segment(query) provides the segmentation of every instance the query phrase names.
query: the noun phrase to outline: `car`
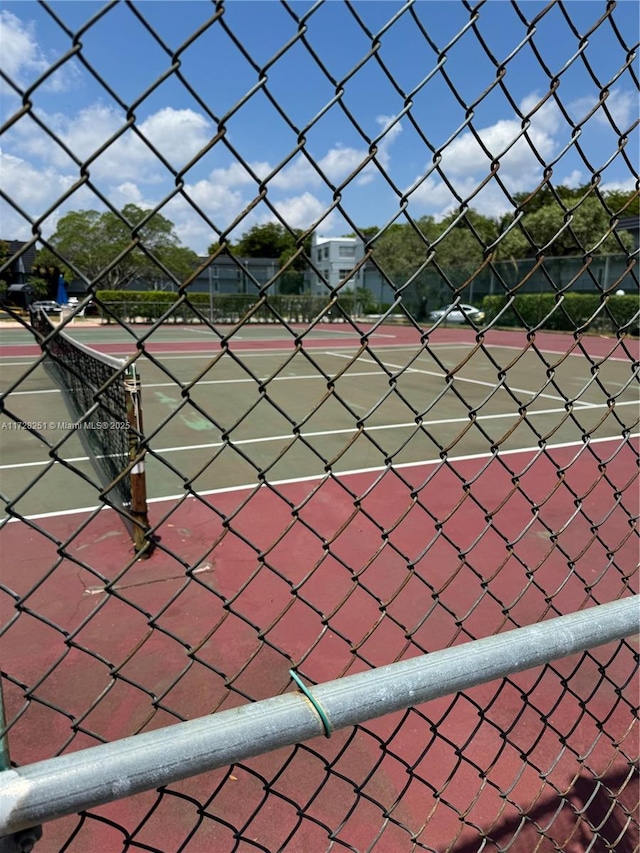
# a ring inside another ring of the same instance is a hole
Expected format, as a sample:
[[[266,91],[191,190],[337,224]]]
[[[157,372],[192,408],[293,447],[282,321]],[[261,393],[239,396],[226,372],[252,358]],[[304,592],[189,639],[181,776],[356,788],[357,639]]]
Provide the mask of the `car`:
[[[429,320],[434,323],[440,321],[444,323],[461,324],[472,322],[477,325],[481,323],[485,317],[485,313],[471,305],[465,304],[451,304],[429,313]]]
[[[41,310],[48,314],[57,314],[61,313],[61,306],[56,302],[52,300],[45,300],[41,301],[34,301],[31,305],[32,310]]]
[[[80,300],[77,296],[70,296],[68,302],[68,308],[76,317],[99,316],[99,308],[92,299],[85,303],[79,310]]]

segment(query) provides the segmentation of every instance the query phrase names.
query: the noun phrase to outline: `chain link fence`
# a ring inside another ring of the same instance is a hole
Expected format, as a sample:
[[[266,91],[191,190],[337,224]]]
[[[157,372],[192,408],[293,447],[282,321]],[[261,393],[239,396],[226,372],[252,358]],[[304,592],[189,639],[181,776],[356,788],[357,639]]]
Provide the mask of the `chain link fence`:
[[[6,59],[3,139],[30,152],[55,151],[46,198],[39,196],[28,168],[0,191],[11,228],[1,272],[10,289],[25,285],[24,262],[36,247],[87,290],[48,330],[31,333],[29,315],[8,298],[2,341],[2,702],[1,849],[61,851],[452,851],[638,851],[637,610],[638,312],[618,309],[612,299],[637,297],[637,165],[631,153],[639,128],[623,92],[637,93],[636,50],[617,4],[456,3],[445,7],[426,3],[218,4],[38,4],[58,52],[55,61],[32,54],[28,81]],[[145,426],[119,478],[146,470],[149,559],[140,560],[119,517],[132,517],[112,501],[43,366],[72,338],[111,355],[112,373],[91,386],[85,424],[132,365],[141,375]],[[119,117],[75,145],[60,116],[43,110],[41,97],[72,74],[92,83]],[[52,237],[63,216],[73,209],[107,211],[127,235],[95,269],[87,261],[85,233],[74,230],[74,248]],[[141,172],[153,161],[171,185],[134,222],[120,203],[134,192],[124,165],[118,193],[105,176],[128,157]],[[244,231],[274,221],[294,247],[257,277],[232,246]],[[212,245],[183,276],[147,229],[162,215]],[[154,57],[116,82],[104,69],[108,23]],[[287,144],[257,162],[247,155],[243,134],[269,132],[255,120],[258,101],[287,133]],[[133,258],[171,288],[143,295],[106,286]],[[189,99],[184,131],[163,135],[144,114],[178,93]],[[388,207],[376,229],[358,220],[358,198],[374,180],[384,184]],[[403,184],[390,150],[401,129],[420,153],[420,177]],[[316,240],[329,231],[363,248],[332,275]],[[393,91],[398,110],[372,130],[363,110],[377,89]],[[338,120],[358,142],[321,155],[317,134]],[[238,294],[216,294],[208,270],[221,261],[238,269]],[[569,200],[561,183],[567,156],[587,175],[583,197]],[[546,88],[523,99],[520,83],[526,54]],[[528,217],[543,196],[555,208],[542,238]],[[564,93],[579,72],[597,93],[588,105]],[[418,53],[420,74],[410,81],[390,43]],[[374,316],[362,316],[366,270],[380,299]],[[571,278],[556,279],[553,261],[566,237]],[[623,207],[605,187],[613,164],[622,169]],[[475,211],[488,203],[501,212],[490,235]],[[501,304],[472,313],[478,283]],[[487,110],[497,97],[508,115],[487,131]],[[525,305],[534,287],[552,301],[533,315]],[[252,20],[276,20],[277,49]],[[303,178],[318,194],[284,198]],[[576,316],[571,299],[588,290],[588,312]],[[468,149],[482,165],[480,177],[464,171]],[[421,218],[427,199],[438,199],[442,215]],[[424,100],[444,117],[437,133]],[[525,187],[518,179],[531,160],[534,179]],[[209,157],[220,153],[229,165],[211,170]],[[292,294],[282,292],[286,275],[302,292]],[[204,163],[212,180],[191,178]],[[299,199],[311,211],[300,228]],[[616,274],[600,274],[609,254]],[[596,224],[585,238],[582,215]],[[433,316],[435,293],[446,311]],[[524,240],[524,257],[508,260]],[[230,50],[236,65],[219,66]],[[230,190],[230,174],[246,192]]]

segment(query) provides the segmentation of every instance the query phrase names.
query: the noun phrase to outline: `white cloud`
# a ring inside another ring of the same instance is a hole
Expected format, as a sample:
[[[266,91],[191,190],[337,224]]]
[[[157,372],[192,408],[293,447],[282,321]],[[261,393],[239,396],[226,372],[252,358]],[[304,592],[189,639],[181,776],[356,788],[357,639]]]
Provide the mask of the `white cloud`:
[[[561,182],[562,185],[571,188],[575,188],[580,186],[584,182],[584,178],[582,172],[578,169],[574,169],[569,175],[564,178]]]
[[[98,103],[73,114],[49,113],[39,110],[38,116],[42,123],[49,128],[53,136],[66,145],[81,162],[85,161],[126,122],[123,115],[119,116],[115,109]],[[10,144],[22,153],[38,158],[45,165],[77,172],[78,166],[51,137],[43,132],[30,116],[26,116],[14,125],[6,136],[6,145]],[[127,178],[126,162],[123,166],[124,172],[119,171],[112,173],[117,181]]]
[[[339,184],[358,168],[367,163],[357,177],[358,185],[368,184],[380,172],[375,163],[368,162],[369,152],[367,148],[358,148],[337,143],[316,161],[317,170],[302,153],[297,155],[294,160],[272,178],[268,185],[285,190],[319,187],[324,184],[322,176],[326,177],[331,184]],[[387,131],[378,144],[377,160],[386,171],[390,168],[391,157],[390,148],[402,129],[400,122],[393,123],[395,117],[379,116],[375,119],[382,131]]]
[[[538,131],[550,134],[556,133],[560,125],[561,112],[554,100],[549,98],[539,106],[541,99],[538,94],[534,92],[524,97],[520,105],[520,110],[525,117],[533,123]],[[519,128],[519,118],[516,123]]]
[[[145,206],[142,194],[139,187],[130,180],[119,185],[112,190],[109,196],[109,200],[118,208],[122,208],[128,204],[133,204],[141,206]]]
[[[211,122],[202,115],[190,109],[183,109],[177,110],[170,107],[166,107],[153,114],[138,126],[141,135],[145,137],[172,165],[182,167],[204,148],[213,135],[212,131],[213,127]]]
[[[328,206],[311,193],[306,192],[301,195],[292,197],[278,201],[271,200],[274,207],[291,228],[307,229],[315,221],[321,218],[326,211]],[[322,227],[325,232],[330,225],[330,216],[322,220]]]
[[[215,182],[204,180],[191,184],[187,184],[184,191],[194,203],[208,214],[213,214],[224,211],[228,212],[228,217],[231,221],[240,211],[243,205],[243,198],[240,193],[224,186],[218,186]],[[177,196],[174,203],[177,205],[182,204],[188,207],[188,203],[181,196]]]
[[[461,198],[469,200],[470,205],[480,212],[492,216],[503,214],[513,209],[508,196],[531,189],[540,180],[544,163],[552,162],[561,148],[560,135],[563,123],[559,108],[551,99],[538,108],[539,97],[534,93],[525,98],[520,105],[521,112],[528,120],[527,135],[521,135],[521,119],[502,119],[491,125],[477,130],[478,139],[469,131],[465,131],[443,150],[440,168]],[[410,202],[416,215],[425,210],[439,218],[450,212],[459,202],[437,173],[433,173],[410,194]],[[606,103],[622,128],[630,121],[634,101],[631,94],[614,89]],[[584,97],[569,104],[569,112],[576,122],[582,120],[596,102],[593,97]],[[574,168],[560,181],[564,186],[575,187],[588,180],[579,168]],[[490,173],[492,160],[500,160],[497,176],[506,189],[506,193],[501,188],[498,180],[491,180],[476,194],[477,189]],[[610,122],[601,107],[593,117],[610,128]],[[618,184],[625,189],[633,189],[633,179]],[[417,175],[414,185],[421,179]]]
[[[210,141],[213,129],[210,120],[190,109],[177,110],[167,106],[136,125],[140,135],[126,127],[126,116],[115,107],[96,103],[72,115],[40,113],[40,118],[82,163],[94,156],[112,136],[116,138],[89,165],[91,177],[106,181],[155,183],[169,177],[154,151],[154,147],[174,168],[181,169]],[[11,137],[15,147],[61,169],[75,171],[77,167],[61,146],[57,145],[28,118],[15,124]],[[322,177],[305,156],[297,155],[288,165],[274,174],[268,182],[269,189],[285,191],[309,189],[323,185]],[[210,171],[209,180],[218,187],[231,188],[255,185],[256,181],[251,172],[262,182],[275,170],[269,161],[251,161],[246,166],[239,161]],[[317,162],[319,170],[331,183],[339,183],[367,159],[367,151],[337,144],[329,149]],[[383,156],[388,157],[387,148]]]
[[[268,187],[286,191],[298,189],[305,187],[314,187],[320,185],[321,179],[304,155],[299,154],[286,166],[275,174],[268,182]],[[273,170],[273,166],[266,163],[261,165],[260,178],[265,179]]]
[[[189,109],[177,110],[169,107],[161,109],[137,125],[138,134],[126,127],[126,116],[114,107],[96,103],[72,115],[39,113],[40,118],[81,163],[95,156],[111,137],[116,137],[89,165],[91,177],[109,181],[155,182],[169,175],[153,149],[158,151],[175,169],[182,169],[211,139],[211,123],[203,116]],[[17,123],[13,130],[13,138],[21,150],[59,168],[77,171],[77,167],[61,146],[56,144],[28,118]]]
[[[21,86],[25,86],[29,78],[36,77],[43,73],[49,66],[39,47],[35,38],[34,27],[30,25],[25,25],[16,15],[4,9],[0,14],[0,42],[2,46],[2,69],[14,82]]]
[[[246,166],[239,162],[234,162],[227,167],[214,169],[210,176],[211,181],[226,187],[252,185],[256,185],[255,180],[250,173],[249,168],[261,182],[267,180],[267,189],[286,191],[316,188],[325,185],[322,174],[332,183],[339,183],[367,159],[366,149],[357,149],[337,143],[316,161],[317,170],[303,154],[298,154],[284,167],[272,175],[275,166],[267,161],[249,161]]]
[[[3,192],[30,216],[37,218],[54,200],[65,192],[73,182],[71,178],[60,174],[52,166],[40,171],[26,160],[3,151],[0,154],[0,170],[2,174]],[[3,220],[3,231],[7,228]]]
[[[39,168],[26,160],[4,151],[0,151],[0,171],[2,175],[3,191],[30,219],[38,220],[46,210],[55,206],[54,210],[39,226],[42,234],[46,237],[52,234],[60,217],[71,210],[87,209],[101,207],[92,191],[83,185],[74,190],[71,196],[60,202],[61,197],[65,195],[77,180],[75,176],[60,173],[55,167],[50,166]],[[0,220],[2,224],[2,235],[4,239],[29,239],[33,236],[31,222],[19,213],[14,207],[0,199]]]
[[[269,186],[283,190],[289,190],[318,187],[326,185],[323,176],[332,184],[340,183],[367,160],[368,154],[367,150],[355,148],[338,143],[327,150],[323,156],[316,160],[316,169],[303,154],[297,155],[292,162],[279,171],[269,182]]]
[[[180,170],[206,145],[211,137],[211,123],[191,109],[177,110],[167,106],[137,125],[139,134],[129,128],[112,143],[96,159],[90,167],[97,177],[108,180],[115,175],[120,179],[148,182],[155,182],[169,176],[154,150],[160,153],[174,169]],[[82,113],[80,123],[70,123],[63,137],[72,150],[81,153],[82,159],[89,157],[115,132],[125,125],[124,116],[120,116],[111,108],[93,107]]]
[[[447,175],[460,176],[475,174],[480,172],[484,175],[489,171],[492,160],[500,159],[500,177],[506,173],[513,178],[520,178],[524,172],[528,174],[540,167],[533,149],[545,160],[550,158],[555,148],[553,133],[557,128],[557,120],[554,114],[555,110],[544,107],[530,117],[531,124],[527,132],[530,142],[521,132],[521,120],[500,120],[491,126],[481,129],[477,133],[480,143],[470,131],[465,132],[451,143],[443,152],[443,168]]]
[[[218,186],[229,188],[229,187],[255,184],[255,180],[245,165],[237,161],[235,161],[227,167],[223,168],[217,168],[212,171],[210,177],[211,182]],[[272,168],[267,162],[261,161],[249,163],[248,166],[260,180],[269,174]]]
[[[631,91],[615,88],[610,91],[604,103],[619,130],[625,130],[636,116],[637,110],[637,99]],[[582,123],[586,117],[599,103],[599,97],[595,94],[576,99],[568,105],[568,111],[575,123]],[[611,121],[601,103],[591,118],[602,126],[612,129]]]
[[[632,92],[619,89],[615,89],[611,91],[605,103],[607,108],[620,131],[628,128],[631,123],[632,119],[637,118],[637,99]],[[611,127],[611,123],[603,108],[600,108],[596,114],[596,119],[607,127]]]
[[[337,145],[336,147],[329,149],[325,155],[318,161],[318,165],[323,174],[327,176],[332,183],[339,183],[350,174],[368,158],[368,152],[364,149],[359,149]]]
[[[538,156],[546,162],[552,159],[557,147],[555,135],[560,125],[560,116],[557,107],[550,101],[535,109],[540,99],[533,93],[522,101],[521,110],[528,119],[526,137],[522,132],[521,119],[504,119],[476,131],[477,137],[470,131],[465,131],[443,150],[440,168],[461,198],[470,199],[491,170],[492,161],[499,160],[498,175],[510,196],[531,187],[539,177],[542,169]],[[445,215],[457,202],[446,184],[434,173],[410,194],[411,204],[428,210],[438,216]],[[512,207],[497,181],[490,181],[470,202],[475,209],[489,215],[501,214]],[[419,175],[413,184],[420,180]]]
[[[201,181],[196,184],[185,186],[186,193],[208,217],[220,231],[227,230],[236,217],[248,207],[248,200],[239,193],[207,181]],[[217,239],[218,235],[182,197],[176,196],[161,210],[175,225],[176,231],[182,242],[203,256],[208,246]],[[279,200],[269,199],[277,212],[291,228],[305,229],[322,217],[328,206],[309,192]],[[235,229],[229,235],[231,239],[236,239],[253,226],[272,221],[279,222],[279,218],[265,207],[250,210]],[[323,231],[330,232],[335,225],[335,214],[331,214],[322,220]]]
[[[618,191],[631,193],[638,190],[637,181],[633,176],[630,176],[623,180],[609,180],[602,183],[599,187],[601,192]]]
[[[35,216],[53,205],[67,187],[79,178],[79,163],[86,164],[92,183],[119,209],[129,203],[154,208],[173,187],[173,177],[155,153],[159,152],[173,168],[180,170],[208,145],[216,129],[205,115],[190,109],[163,108],[136,123],[135,129],[128,128],[126,114],[115,104],[96,102],[68,114],[38,108],[38,118],[52,133],[47,135],[29,114],[18,120],[4,137],[8,155],[17,154],[24,165],[19,171],[37,188],[31,191],[28,210]],[[368,148],[336,143],[315,155],[316,168],[304,154],[298,154],[283,168],[273,173],[275,166],[266,160],[235,162],[213,168],[206,176],[195,180],[202,167],[193,170],[194,179],[183,187],[194,206],[178,195],[162,209],[171,218],[182,241],[201,252],[216,236],[198,213],[200,209],[220,230],[226,230],[251,202],[257,191],[259,182],[266,181],[270,202],[292,227],[305,228],[321,217],[330,202],[320,200],[319,190],[327,191],[326,181],[338,185],[369,159]],[[47,64],[34,38],[13,15],[6,20],[26,37],[21,58],[9,57],[10,68],[23,68],[30,62],[40,72]],[[375,118],[382,132],[377,158],[384,169],[390,168],[390,147],[401,131],[400,123],[387,115]],[[73,195],[72,206],[64,202],[51,217],[52,223],[70,209],[102,209],[102,202],[87,189]],[[235,236],[254,225],[272,218],[274,214],[253,209],[242,219]],[[377,173],[377,166],[371,162],[359,175],[357,185],[368,183]],[[329,231],[337,219],[332,215],[323,220],[323,229]],[[218,156],[216,149],[207,153],[207,159]],[[28,195],[23,189],[16,197],[18,201]]]
[[[2,45],[1,64],[2,69],[12,82],[23,89],[35,82],[53,63],[45,54],[36,40],[35,27],[31,24],[26,24],[12,12],[3,9],[0,13],[0,44]],[[74,61],[68,61],[47,78],[43,86],[47,91],[66,91],[78,78],[77,66]],[[2,95],[15,94],[15,90],[3,81]]]
[[[378,158],[382,165],[387,169],[390,164],[390,148],[402,132],[402,126],[401,122],[396,120],[397,117],[381,115],[376,117],[376,122],[381,128],[384,135],[378,144],[379,153]]]
[[[221,231],[226,230],[247,205],[242,194],[211,180],[202,180],[192,184],[185,184],[185,194],[194,202],[195,208],[181,195],[177,195],[166,204],[162,211],[174,224],[176,231],[182,243],[200,254],[204,254],[208,246],[217,238],[217,234],[207,223],[197,210],[199,210]],[[149,206],[154,203],[150,201]]]
[[[208,178],[185,184],[184,193],[194,203],[191,205],[183,195],[174,196],[161,211],[174,222],[177,233],[183,243],[202,254],[217,235],[200,214],[200,210],[219,230],[226,230],[247,207],[254,195],[244,190],[254,182],[248,171],[238,162],[224,169],[213,169]],[[77,169],[68,158],[53,146],[46,147],[46,141],[35,133],[29,141],[29,153],[50,161],[39,165],[32,155],[31,161],[8,152],[1,153],[4,192],[35,219],[59,199],[77,179]],[[111,172],[106,169],[107,164],[104,160],[99,167],[90,165],[91,178],[100,172],[105,179],[101,188],[114,206],[120,208],[131,202],[145,208],[154,208],[163,197],[166,185],[153,182],[152,168],[158,158],[147,159],[145,151],[128,139],[121,149],[114,145],[111,154]],[[82,160],[88,157],[117,127],[116,111],[97,105],[83,112],[67,142]],[[305,228],[322,215],[327,206],[307,191],[278,201],[270,192],[271,202],[292,227]],[[103,205],[89,189],[83,187],[58,206],[43,228],[46,237],[52,233],[59,218],[72,209],[102,209]],[[23,239],[30,235],[30,224],[6,205],[2,205],[3,231],[13,238]],[[145,125],[158,145],[173,117],[167,110],[163,115]],[[236,230],[235,237],[262,219],[255,210],[248,213]],[[176,119],[195,127],[196,139],[190,140],[193,147],[200,145],[196,134],[204,132],[204,124],[183,115]],[[251,167],[259,177],[268,174],[271,168],[268,163],[251,163]],[[57,128],[73,124],[69,118],[56,117]],[[273,213],[262,220],[273,219]]]
[[[96,104],[82,110],[74,116],[68,116],[61,114],[44,118],[49,126],[82,163],[90,157],[112,136],[126,123],[123,115],[119,116],[115,109],[101,104]],[[123,169],[112,173],[120,179],[128,177],[128,171],[127,162],[113,164]],[[57,147],[58,156],[65,157],[64,163],[68,162],[67,156]],[[113,146],[107,150],[113,152]]]

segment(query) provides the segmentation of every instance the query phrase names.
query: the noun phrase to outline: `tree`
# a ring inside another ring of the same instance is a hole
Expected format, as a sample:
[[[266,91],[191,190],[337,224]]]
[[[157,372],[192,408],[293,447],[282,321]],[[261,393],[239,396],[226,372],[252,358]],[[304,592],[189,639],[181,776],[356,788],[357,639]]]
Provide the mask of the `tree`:
[[[240,239],[233,248],[234,253],[242,257],[255,258],[270,258],[279,259],[285,250],[291,247],[292,240],[291,236],[280,223],[269,222],[262,225],[255,226],[247,231]]]
[[[29,286],[31,287],[36,297],[37,298],[42,299],[48,297],[51,292],[51,288],[48,279],[37,276],[31,276],[28,281]]]
[[[497,223],[474,211],[470,211],[456,223],[459,214],[452,214],[438,223],[430,216],[423,217],[415,221],[415,227],[410,224],[392,224],[374,245],[374,257],[389,277],[407,279],[424,263],[428,255],[433,253],[433,264],[438,266],[445,275],[451,274],[458,278],[468,275],[482,263],[486,247],[495,240],[497,233]]]
[[[499,254],[504,258],[518,259],[535,257],[541,249],[550,257],[571,256],[581,255],[587,252],[601,254],[619,253],[633,248],[633,240],[628,232],[617,232],[602,239],[610,227],[610,216],[596,196],[583,197],[580,203],[573,202],[570,206],[574,208],[569,214],[551,197],[547,203],[524,215],[519,225],[512,229],[500,243]],[[565,228],[570,215],[571,223]]]
[[[140,281],[156,284],[167,279],[161,264],[179,281],[187,277],[197,265],[197,255],[191,250],[182,246],[171,221],[157,213],[136,230],[148,215],[148,211],[132,204],[125,206],[119,215],[109,211],[101,213],[92,210],[71,212],[60,218],[56,231],[49,241],[54,252],[45,249],[38,253],[35,266],[39,268],[60,267],[59,256],[89,281],[96,281],[100,287],[107,289],[121,289]]]
[[[607,205],[614,214],[618,214],[622,218],[640,215],[640,194],[638,191],[632,192],[626,192],[618,190],[610,191],[604,193],[604,199]]]
[[[451,299],[453,291],[465,287],[482,264],[487,246],[492,243],[497,232],[497,223],[471,210],[457,223],[458,214],[453,214],[438,223],[430,216],[420,218],[413,224],[392,224],[374,245],[373,258],[385,274],[400,289],[415,275],[414,282],[403,293],[403,301],[418,315]],[[428,264],[418,273],[429,257],[432,256]]]
[[[436,260],[443,269],[455,269],[458,275],[470,276],[481,266],[489,248],[499,235],[497,222],[473,210],[468,210],[461,219],[458,213],[453,213],[446,217],[437,225],[433,224],[430,229],[430,238],[436,245]],[[437,243],[438,239],[452,224],[453,228]]]
[[[377,234],[380,230],[378,226],[367,226],[358,229],[357,233],[355,232],[351,232],[345,235],[345,236],[353,238],[356,237],[360,237],[365,243],[373,239]]]
[[[380,267],[385,275],[395,283],[401,285],[409,279],[426,259],[428,248],[428,244],[422,235],[424,230],[415,228],[408,224],[394,223],[387,228],[379,239],[375,242],[373,250],[373,258]],[[424,228],[425,220],[420,220]]]
[[[365,242],[369,241],[375,237],[379,230],[380,230],[378,226],[367,226],[359,229],[359,234]],[[350,236],[356,236],[355,234]]]
[[[524,209],[527,214],[534,213],[544,207],[558,205],[558,198],[564,207],[568,209],[573,207],[589,196],[595,200],[599,197],[593,194],[592,185],[587,184],[577,187],[556,186],[552,190],[547,184],[532,194],[524,192],[515,194],[513,199],[518,207]],[[611,190],[607,191],[600,191],[600,195],[609,209],[615,214],[619,212],[622,217],[640,215],[640,194],[636,191]]]
[[[287,230],[281,223],[270,222],[250,228],[235,244],[230,244],[229,248],[236,257],[247,258],[265,258],[278,259],[280,266],[284,266],[299,250],[299,242],[304,232],[298,229]],[[305,238],[303,245],[303,253],[295,258],[291,267],[297,271],[304,270],[308,264],[304,256],[310,256],[311,238]],[[209,246],[209,254],[213,254],[220,246],[217,242]]]

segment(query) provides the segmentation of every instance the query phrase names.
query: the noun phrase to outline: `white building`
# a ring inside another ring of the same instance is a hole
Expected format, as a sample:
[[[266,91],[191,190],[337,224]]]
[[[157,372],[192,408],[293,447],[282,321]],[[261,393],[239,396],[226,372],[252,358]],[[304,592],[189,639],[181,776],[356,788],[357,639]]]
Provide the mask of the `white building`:
[[[312,238],[312,262],[319,275],[312,271],[311,282],[311,293],[327,293],[327,287],[334,289],[343,283],[341,291],[350,291],[363,286],[363,269],[353,271],[364,255],[364,243],[359,237],[321,237],[313,233]]]

